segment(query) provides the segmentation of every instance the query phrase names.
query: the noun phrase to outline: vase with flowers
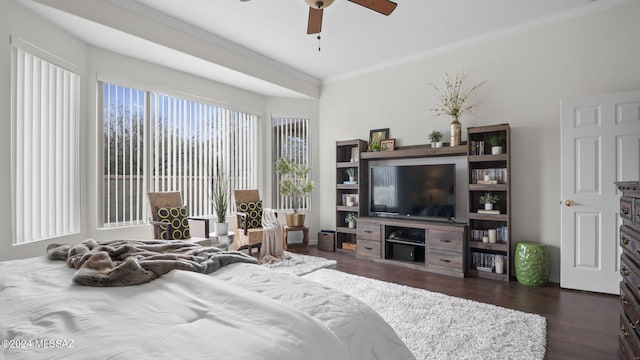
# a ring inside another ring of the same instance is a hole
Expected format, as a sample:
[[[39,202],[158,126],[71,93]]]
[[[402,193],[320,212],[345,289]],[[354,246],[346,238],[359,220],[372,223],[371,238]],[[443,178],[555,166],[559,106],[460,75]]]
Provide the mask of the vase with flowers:
[[[464,88],[463,83],[467,76],[467,72],[457,72],[454,76],[445,72],[443,75],[445,83],[443,88],[431,83],[437,94],[438,102],[437,108],[430,109],[435,112],[437,116],[446,115],[452,117],[450,146],[456,146],[461,144],[461,124],[459,119],[462,114],[468,111],[473,113],[473,109],[477,104],[473,103],[469,103],[469,96],[486,81],[481,82],[469,88]]]

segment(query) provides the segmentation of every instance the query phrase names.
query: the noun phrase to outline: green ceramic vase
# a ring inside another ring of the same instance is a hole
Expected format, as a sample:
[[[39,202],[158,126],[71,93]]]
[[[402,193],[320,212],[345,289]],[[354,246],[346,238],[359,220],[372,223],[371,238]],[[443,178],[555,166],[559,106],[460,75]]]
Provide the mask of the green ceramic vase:
[[[519,283],[528,286],[543,286],[547,284],[549,276],[550,266],[550,254],[547,246],[540,243],[532,242],[518,242],[515,248],[515,267],[516,277]]]

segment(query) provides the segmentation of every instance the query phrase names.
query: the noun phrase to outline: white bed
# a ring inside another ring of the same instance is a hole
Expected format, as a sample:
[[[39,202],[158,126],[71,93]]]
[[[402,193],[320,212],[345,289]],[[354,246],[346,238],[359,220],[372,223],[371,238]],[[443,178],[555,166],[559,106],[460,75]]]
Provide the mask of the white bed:
[[[0,358],[21,359],[175,359],[410,359],[414,358],[389,325],[375,312],[359,301],[347,295],[293,275],[277,273],[258,265],[239,263],[229,265],[209,275],[185,271],[175,270],[149,283],[134,286],[101,288],[73,285],[71,279],[75,270],[66,267],[64,262],[38,258],[0,262],[0,338],[3,347]]]

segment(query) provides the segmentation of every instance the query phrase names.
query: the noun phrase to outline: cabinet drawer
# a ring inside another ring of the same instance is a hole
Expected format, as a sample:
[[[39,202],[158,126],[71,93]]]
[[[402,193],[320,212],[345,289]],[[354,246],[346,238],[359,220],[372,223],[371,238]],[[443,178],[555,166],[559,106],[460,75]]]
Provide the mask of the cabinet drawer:
[[[629,343],[628,342],[620,332],[619,333],[618,337],[619,347],[619,355],[620,359],[627,360],[634,360],[638,359],[638,358],[634,356]]]
[[[459,232],[449,232],[445,231],[429,230],[428,234],[429,244],[430,249],[437,249],[441,250],[450,251],[462,252],[464,243],[463,242],[463,233]]]
[[[357,223],[357,238],[365,240],[374,240],[379,242],[381,239],[381,227],[379,222],[373,221],[359,220]]]
[[[428,264],[434,266],[446,267],[450,269],[462,271],[463,269],[463,257],[461,253],[455,252],[436,250],[430,250],[428,256]]]
[[[620,284],[620,299],[622,307],[631,324],[636,328],[640,329],[640,305],[638,302],[638,298],[634,295],[632,290],[628,287],[623,280]]]
[[[632,259],[638,263],[640,263],[640,233],[634,230],[630,227],[626,225],[622,225],[620,228],[620,244],[623,249]]]
[[[624,312],[620,312],[620,326],[619,333],[624,339],[627,343],[628,347],[631,351],[634,359],[640,356],[640,339],[636,331],[630,323]]]
[[[620,216],[625,220],[627,220],[633,223],[640,223],[640,219],[635,219],[635,212],[639,211],[636,207],[637,200],[631,197],[625,196],[620,197]]]
[[[636,297],[640,297],[640,269],[630,258],[625,252],[621,257],[621,263],[620,272],[622,276],[624,281],[629,288]]]
[[[374,241],[357,239],[356,256],[361,257],[380,258],[381,256],[380,245],[380,241]]]

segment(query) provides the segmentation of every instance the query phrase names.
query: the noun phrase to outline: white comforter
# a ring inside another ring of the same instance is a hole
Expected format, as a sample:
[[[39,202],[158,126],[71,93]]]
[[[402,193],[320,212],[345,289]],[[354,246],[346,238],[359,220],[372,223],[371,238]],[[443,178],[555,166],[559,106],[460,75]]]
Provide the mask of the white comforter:
[[[0,340],[2,344],[1,357],[16,359],[128,359],[132,358],[175,359],[413,359],[411,354],[387,323],[367,306],[346,295],[292,275],[276,273],[258,265],[234,264],[208,275],[183,271],[174,271],[149,283],[131,287],[96,288],[71,285],[74,270],[67,268],[65,263],[50,261],[42,257],[0,263]]]

